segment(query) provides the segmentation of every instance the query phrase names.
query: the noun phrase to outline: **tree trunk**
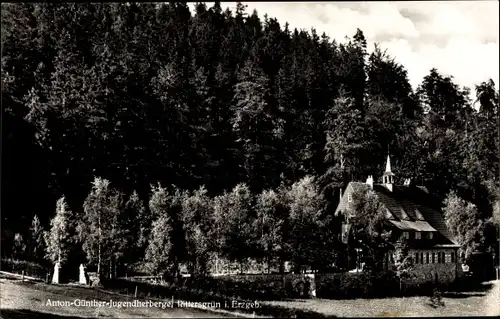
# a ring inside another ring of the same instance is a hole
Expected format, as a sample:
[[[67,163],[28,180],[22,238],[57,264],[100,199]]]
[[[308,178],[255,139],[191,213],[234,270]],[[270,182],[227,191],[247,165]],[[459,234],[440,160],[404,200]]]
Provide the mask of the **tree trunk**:
[[[100,279],[101,273],[101,250],[100,245],[99,243],[98,252],[98,257],[97,274]]]
[[[98,259],[97,274],[100,279],[101,276],[101,223],[100,221],[101,219],[99,214],[98,223]]]
[[[216,257],[215,264],[215,271],[218,275],[219,272],[218,267],[219,259],[218,261],[218,256],[216,253],[215,259]]]

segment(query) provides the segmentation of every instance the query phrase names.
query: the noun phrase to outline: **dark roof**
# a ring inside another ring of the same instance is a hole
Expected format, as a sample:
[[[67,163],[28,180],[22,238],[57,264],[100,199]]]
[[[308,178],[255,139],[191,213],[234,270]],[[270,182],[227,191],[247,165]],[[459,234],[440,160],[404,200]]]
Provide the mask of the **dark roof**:
[[[393,191],[388,190],[383,184],[373,184],[373,190],[378,196],[380,200],[394,218],[388,218],[390,223],[399,229],[404,230],[423,231],[421,232],[432,231],[440,233],[433,241],[434,244],[455,244],[455,243],[445,224],[444,218],[440,210],[438,202],[431,196],[425,187],[413,186],[393,185]],[[352,188],[354,192],[371,189],[369,185],[359,182],[352,182],[347,186]]]

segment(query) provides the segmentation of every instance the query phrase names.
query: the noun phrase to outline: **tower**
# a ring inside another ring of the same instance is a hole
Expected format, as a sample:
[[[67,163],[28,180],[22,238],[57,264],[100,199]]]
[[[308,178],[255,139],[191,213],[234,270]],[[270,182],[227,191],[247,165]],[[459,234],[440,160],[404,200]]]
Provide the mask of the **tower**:
[[[383,183],[386,188],[390,191],[392,192],[393,191],[394,175],[391,170],[390,156],[388,153],[386,164],[386,168],[382,178],[383,178]]]

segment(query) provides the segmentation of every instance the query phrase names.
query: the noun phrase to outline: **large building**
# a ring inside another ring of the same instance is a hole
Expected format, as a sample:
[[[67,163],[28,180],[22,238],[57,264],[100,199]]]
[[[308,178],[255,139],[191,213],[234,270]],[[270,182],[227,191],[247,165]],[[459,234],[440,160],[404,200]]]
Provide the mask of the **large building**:
[[[361,193],[365,191],[372,190],[377,196],[385,214],[384,222],[388,230],[391,230],[393,243],[401,237],[406,237],[409,248],[409,255],[413,258],[414,269],[412,273],[414,282],[418,283],[431,281],[448,282],[454,281],[461,269],[457,255],[457,251],[459,247],[453,239],[447,228],[438,204],[425,187],[412,185],[408,179],[402,186],[394,184],[395,175],[391,169],[390,157],[388,155],[385,171],[383,175],[381,184],[374,183],[373,177],[369,176],[365,183],[359,182],[350,182],[341,197],[340,202],[334,215],[343,217],[342,234],[342,241],[349,246],[357,245],[349,242],[351,229],[350,220],[356,213],[353,208],[353,198],[357,192]],[[386,256],[385,265],[389,266],[394,263],[394,251],[390,251]],[[348,268],[352,269],[359,265],[353,258],[349,258]]]

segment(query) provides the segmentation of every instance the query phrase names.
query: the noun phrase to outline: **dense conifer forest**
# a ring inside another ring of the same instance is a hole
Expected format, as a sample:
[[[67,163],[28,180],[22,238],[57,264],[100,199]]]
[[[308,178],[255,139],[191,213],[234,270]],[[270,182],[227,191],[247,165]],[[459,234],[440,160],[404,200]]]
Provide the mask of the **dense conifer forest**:
[[[463,244],[485,251],[496,249],[493,215],[500,199],[497,122],[498,90],[489,78],[474,88],[459,87],[453,79],[432,68],[414,91],[404,66],[378,46],[370,53],[362,29],[344,39],[331,39],[312,30],[296,30],[262,12],[247,12],[240,2],[234,12],[222,9],[218,1],[210,8],[200,2],[192,13],[184,2],[163,3],[52,4],[48,3],[2,3],[2,256],[58,260],[62,244],[69,255],[127,264],[146,259],[153,273],[186,261],[197,271],[204,271],[204,258],[212,253],[239,262],[247,258],[292,260],[298,264],[320,264],[330,260],[337,246],[333,215],[341,189],[350,181],[363,181],[372,174],[379,183],[389,149],[397,184],[410,177],[413,183],[426,186],[442,205],[463,212],[463,206],[474,212],[454,222],[475,226],[462,232]],[[107,230],[96,237],[97,227]]]

